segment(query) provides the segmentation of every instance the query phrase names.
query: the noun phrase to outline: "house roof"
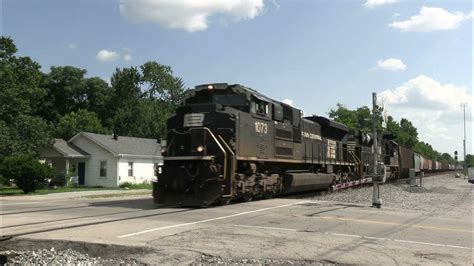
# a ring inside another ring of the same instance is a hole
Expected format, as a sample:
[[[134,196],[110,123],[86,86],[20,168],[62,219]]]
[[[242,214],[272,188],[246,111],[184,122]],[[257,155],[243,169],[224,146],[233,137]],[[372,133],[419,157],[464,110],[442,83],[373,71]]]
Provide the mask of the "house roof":
[[[81,135],[87,138],[93,142],[117,156],[147,156],[160,157],[161,155],[160,150],[161,146],[156,139],[141,138],[120,136],[115,140],[112,135],[105,135],[93,133],[85,132],[81,132],[69,140],[70,144],[77,136]]]
[[[81,149],[75,145],[71,143],[69,143],[62,139],[54,139],[54,143],[52,144],[52,148],[57,151],[65,157],[70,158],[84,158],[89,157],[89,154]]]

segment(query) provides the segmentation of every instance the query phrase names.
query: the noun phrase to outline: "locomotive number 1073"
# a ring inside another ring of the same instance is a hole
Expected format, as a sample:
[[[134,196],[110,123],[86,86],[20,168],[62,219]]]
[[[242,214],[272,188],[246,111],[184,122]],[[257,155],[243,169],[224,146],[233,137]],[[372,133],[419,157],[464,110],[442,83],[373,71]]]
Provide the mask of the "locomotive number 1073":
[[[255,129],[256,133],[260,133],[267,134],[268,132],[268,124],[261,122],[256,121],[255,124]]]

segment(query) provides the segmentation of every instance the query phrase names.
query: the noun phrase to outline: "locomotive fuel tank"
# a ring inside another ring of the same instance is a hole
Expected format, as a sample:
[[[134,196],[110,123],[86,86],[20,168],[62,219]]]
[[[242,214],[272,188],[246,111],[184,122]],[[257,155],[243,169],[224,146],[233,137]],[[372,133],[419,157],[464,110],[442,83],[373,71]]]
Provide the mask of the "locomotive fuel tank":
[[[315,190],[328,188],[335,178],[335,174],[315,173],[285,173],[283,184],[285,188],[283,192],[286,193],[291,193],[311,190]]]

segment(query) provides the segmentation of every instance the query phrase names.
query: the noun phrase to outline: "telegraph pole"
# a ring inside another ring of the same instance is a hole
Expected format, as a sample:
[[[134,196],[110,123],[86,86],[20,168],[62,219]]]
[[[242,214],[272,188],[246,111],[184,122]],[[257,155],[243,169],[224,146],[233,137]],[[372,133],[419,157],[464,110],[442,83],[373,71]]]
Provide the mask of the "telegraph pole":
[[[464,125],[464,131],[463,148],[463,153],[464,163],[463,168],[463,172],[464,174],[466,170],[467,171],[466,153],[466,117],[465,115],[466,111],[467,103],[461,103],[461,108],[463,109]]]
[[[377,97],[376,92],[372,93],[373,106],[372,113],[372,120],[373,142],[373,176],[372,174],[373,191],[372,206],[377,208],[381,208],[382,203],[382,199],[380,197],[379,184],[376,176],[379,174],[377,170],[378,162],[378,151],[377,128],[376,126],[377,122],[376,118],[377,108]]]

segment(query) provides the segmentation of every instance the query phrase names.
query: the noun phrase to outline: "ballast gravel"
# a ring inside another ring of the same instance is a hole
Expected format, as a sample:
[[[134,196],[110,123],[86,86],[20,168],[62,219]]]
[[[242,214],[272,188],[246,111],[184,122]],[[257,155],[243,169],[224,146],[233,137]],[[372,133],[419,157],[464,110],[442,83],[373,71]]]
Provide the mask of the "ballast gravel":
[[[252,259],[240,258],[242,259],[234,258],[224,258],[216,256],[201,255],[201,257],[194,261],[191,265],[336,265],[328,262],[321,262],[301,260],[287,260],[265,259]]]
[[[0,252],[0,256],[5,260],[4,265],[130,265],[139,264],[135,259],[107,259],[99,257],[95,257],[75,251],[71,249],[61,250],[57,250],[54,248],[49,249],[41,249],[24,251],[22,250],[8,250]]]
[[[466,179],[454,177],[454,173],[448,173],[446,174],[431,176],[423,178],[423,182],[421,188],[419,185],[419,179],[417,179],[418,186],[412,187],[404,181],[400,181],[396,183],[388,183],[380,186],[380,193],[384,207],[389,207],[421,211],[426,214],[435,215],[449,214],[450,215],[465,215],[464,211],[470,211],[470,208],[466,209],[462,207],[471,205],[471,186]],[[313,196],[309,197],[314,200],[319,200],[371,205],[373,192],[373,186],[361,187],[338,191],[329,194]]]

